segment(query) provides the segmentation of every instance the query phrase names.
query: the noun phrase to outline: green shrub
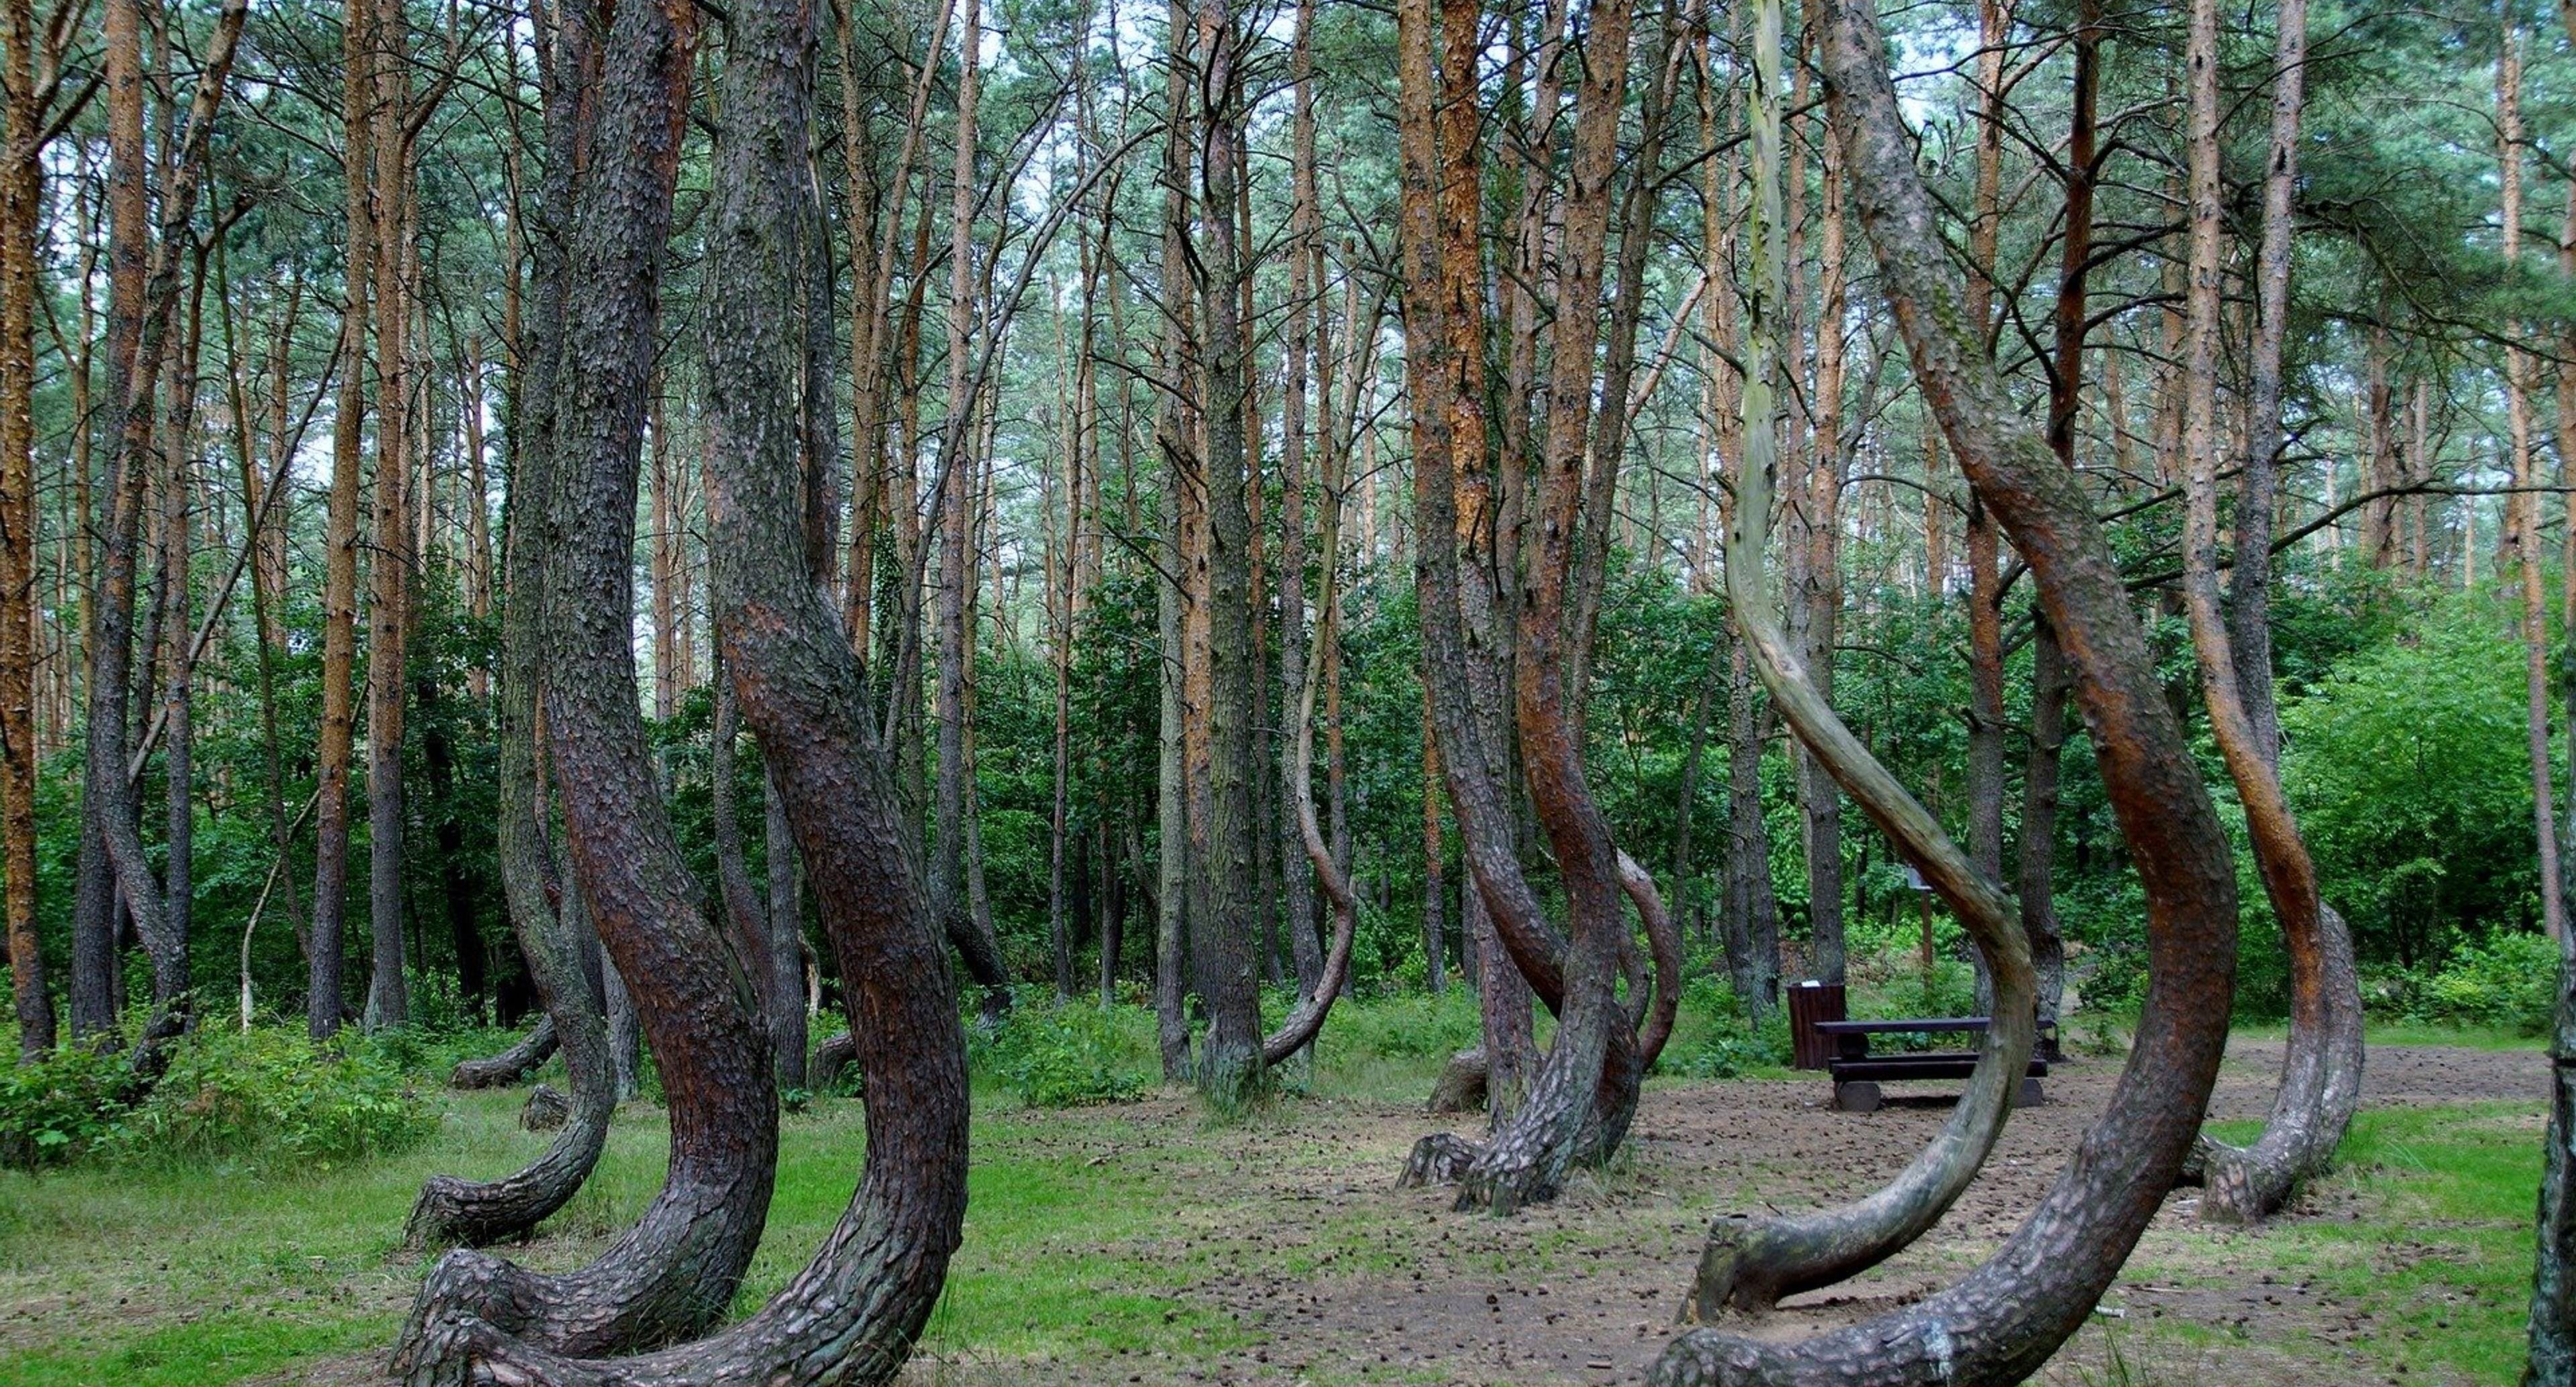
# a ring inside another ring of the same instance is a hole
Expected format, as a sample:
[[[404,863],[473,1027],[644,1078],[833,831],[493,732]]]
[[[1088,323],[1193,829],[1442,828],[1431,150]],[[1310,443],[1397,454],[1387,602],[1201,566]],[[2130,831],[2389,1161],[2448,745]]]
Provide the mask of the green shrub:
[[[34,1062],[0,1070],[0,1164],[28,1170],[69,1160],[93,1150],[112,1134],[128,1061],[123,1054],[98,1055],[85,1046],[76,1045],[56,1051]]]
[[[1455,978],[1444,992],[1436,996],[1426,991],[1405,991],[1368,999],[1345,998],[1337,1004],[1326,1025],[1325,1044],[1338,1055],[1372,1059],[1446,1058],[1457,1051],[1480,1044],[1483,1035],[1475,987]],[[1265,998],[1265,1019],[1285,1018],[1296,1001],[1293,994],[1284,992],[1276,998]]]
[[[1132,1043],[1121,1025],[1123,1008],[1102,1009],[1093,1003],[1024,998],[990,1034],[970,1026],[969,1063],[997,1080],[1027,1107],[1060,1108],[1126,1101],[1142,1093],[1146,1081],[1136,1068]]]
[[[414,1082],[382,1049],[362,1042],[340,1052],[317,1046],[292,1028],[263,1028],[245,1032],[213,1028],[198,1031],[181,1044],[166,1075],[142,1103],[125,1116],[106,1145],[118,1154],[133,1158],[177,1160],[283,1158],[326,1165],[404,1149],[423,1139],[437,1124]]]
[[[1694,960],[1680,1003],[1674,1034],[1658,1064],[1658,1071],[1681,1077],[1699,1079],[1733,1079],[1759,1069],[1785,1064],[1790,1054],[1785,1012],[1776,1006],[1758,1031],[1746,1027],[1731,985],[1715,976],[1708,961]]]
[[[2543,1034],[2551,1027],[2559,965],[2558,945],[2542,934],[2498,932],[2483,943],[2461,947],[2443,969],[2416,984],[2405,1007],[2409,1019],[2452,1024],[2477,1024],[2511,1028],[2529,1036]]]

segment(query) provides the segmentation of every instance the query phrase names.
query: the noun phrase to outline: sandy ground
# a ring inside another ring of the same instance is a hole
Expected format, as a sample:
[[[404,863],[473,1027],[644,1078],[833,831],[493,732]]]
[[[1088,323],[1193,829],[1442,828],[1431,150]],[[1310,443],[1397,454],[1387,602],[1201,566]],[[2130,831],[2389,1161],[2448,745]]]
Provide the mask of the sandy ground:
[[[1707,1085],[1651,1090],[1641,1108],[1629,1161],[1606,1177],[1576,1181],[1557,1202],[1508,1221],[1451,1214],[1446,1191],[1390,1191],[1384,1179],[1404,1144],[1383,1139],[1386,1125],[1418,1135],[1425,1118],[1339,1112],[1274,1139],[1286,1149],[1242,1163],[1248,1179],[1267,1184],[1285,1225],[1315,1201],[1392,1201],[1385,1239],[1411,1267],[1395,1274],[1263,1276],[1199,1287],[1194,1296],[1223,1306],[1264,1342],[1210,1362],[1065,1363],[1028,1377],[999,1364],[920,1364],[919,1381],[1293,1382],[1301,1379],[1533,1384],[1642,1382],[1667,1338],[1697,1260],[1711,1192],[1729,1208],[1811,1204],[1863,1194],[1911,1160],[1948,1114],[1954,1085],[1892,1085],[1889,1106],[1869,1115],[1834,1112],[1821,1075],[1812,1081]],[[2193,1288],[2161,1286],[2126,1275],[2104,1302],[2118,1311],[2133,1381],[2245,1385],[2441,1381],[2438,1376],[2387,1377],[2376,1356],[2337,1347],[2372,1341],[2370,1315],[2264,1268],[2259,1245],[2236,1243],[2194,1262]],[[1750,1333],[1788,1340],[1901,1305],[1951,1283],[2018,1225],[2109,1097],[2118,1062],[2078,1058],[2051,1075],[2046,1106],[2018,1111],[1977,1181],[1933,1233],[1890,1262],[1845,1285],[1793,1298]],[[2547,1059],[2536,1052],[2375,1048],[2370,1055],[2364,1102],[2388,1105],[2546,1098]],[[2212,1115],[2259,1118],[2268,1110],[2281,1043],[2247,1041],[2232,1045]],[[2089,1332],[2061,1354],[2042,1380],[2114,1386],[2099,1332]],[[2168,1234],[2195,1228],[2196,1194],[2183,1190],[2167,1200],[2148,1245],[2170,1253]],[[2328,1189],[2303,1203],[2292,1217],[2333,1218],[2351,1197]],[[2169,1322],[2227,1335],[2225,1348],[2190,1349],[2191,1334],[2158,1333]],[[1321,1144],[1354,1157],[1320,1167],[1301,1157]],[[2304,1336],[2296,1352],[2269,1346]]]

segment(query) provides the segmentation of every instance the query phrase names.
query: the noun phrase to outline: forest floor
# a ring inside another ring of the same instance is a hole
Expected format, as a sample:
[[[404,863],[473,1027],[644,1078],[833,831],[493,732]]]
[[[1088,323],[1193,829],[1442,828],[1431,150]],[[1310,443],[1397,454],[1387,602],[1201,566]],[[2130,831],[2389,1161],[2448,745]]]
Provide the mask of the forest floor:
[[[1822,1078],[1651,1083],[1627,1153],[1607,1171],[1578,1177],[1555,1203],[1506,1221],[1451,1213],[1446,1192],[1392,1188],[1409,1144],[1437,1125],[1472,1134],[1478,1118],[1435,1123],[1412,1100],[1429,1077],[1381,1067],[1338,1083],[1336,1071],[1243,1119],[1217,1124],[1180,1093],[1071,1112],[1035,1112],[980,1091],[967,1239],[908,1383],[981,1387],[1024,1384],[1637,1383],[1668,1336],[1713,1213],[1853,1197],[1904,1165],[1947,1114],[1947,1088],[1927,1085],[1868,1115],[1829,1111]],[[2148,1384],[2507,1383],[2518,1373],[2547,1069],[2538,1050],[2379,1044],[2370,1051],[2364,1111],[2337,1170],[2284,1219],[2257,1231],[2203,1228],[2190,1190],[2174,1195],[2091,1323],[2041,1379],[2081,1387]],[[395,1245],[409,1198],[427,1171],[504,1172],[540,1146],[512,1124],[519,1094],[451,1095],[439,1136],[421,1151],[339,1170],[108,1170],[0,1177],[0,1382],[26,1387],[372,1383],[423,1265]],[[1931,1235],[1884,1266],[1832,1291],[1799,1297],[1756,1333],[1794,1337],[1920,1296],[1971,1268],[2020,1220],[2109,1095],[2118,1059],[2079,1056],[2048,1079],[2049,1104],[2017,1113],[1971,1192]],[[737,1309],[746,1310],[795,1272],[849,1197],[861,1138],[859,1104],[843,1099],[788,1118],[769,1231]],[[549,1268],[581,1264],[641,1209],[659,1182],[664,1135],[659,1113],[639,1103],[622,1115],[603,1169],[544,1236],[513,1254]],[[2242,1137],[2267,1108],[2280,1042],[2255,1034],[2233,1045],[2213,1111]]]

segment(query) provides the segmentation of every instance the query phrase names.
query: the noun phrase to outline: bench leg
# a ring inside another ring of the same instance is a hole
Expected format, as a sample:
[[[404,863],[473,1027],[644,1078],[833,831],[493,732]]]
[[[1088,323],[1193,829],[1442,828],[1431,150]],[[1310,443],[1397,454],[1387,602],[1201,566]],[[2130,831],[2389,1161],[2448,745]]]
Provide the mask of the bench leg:
[[[1835,1107],[1840,1111],[1863,1113],[1877,1111],[1881,1105],[1881,1093],[1879,1085],[1873,1081],[1856,1080],[1845,1082],[1837,1082],[1834,1087]]]
[[[2047,1101],[2040,1080],[2035,1077],[2025,1076],[2022,1080],[2014,1102],[2014,1107],[2032,1107],[2045,1105]]]

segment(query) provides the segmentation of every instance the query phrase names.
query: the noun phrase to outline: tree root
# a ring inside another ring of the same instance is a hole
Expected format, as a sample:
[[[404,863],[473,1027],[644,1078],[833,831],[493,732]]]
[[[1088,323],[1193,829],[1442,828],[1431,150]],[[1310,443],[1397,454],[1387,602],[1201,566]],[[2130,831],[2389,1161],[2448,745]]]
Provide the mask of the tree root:
[[[449,1087],[468,1090],[510,1086],[531,1075],[557,1050],[557,1037],[553,1017],[545,1016],[513,1045],[489,1057],[461,1061],[452,1069]]]

